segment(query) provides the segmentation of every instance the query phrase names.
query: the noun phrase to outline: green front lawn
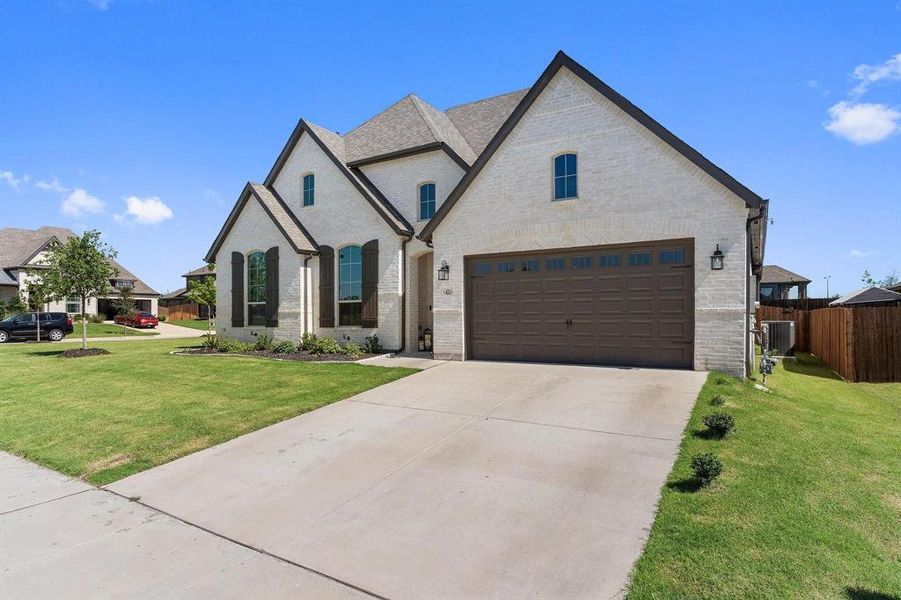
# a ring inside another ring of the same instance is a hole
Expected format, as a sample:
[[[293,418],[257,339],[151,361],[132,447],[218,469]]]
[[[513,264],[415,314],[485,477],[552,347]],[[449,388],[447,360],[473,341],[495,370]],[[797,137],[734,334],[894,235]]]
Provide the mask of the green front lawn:
[[[88,338],[145,335],[158,335],[158,332],[152,329],[146,329],[138,330],[124,328],[120,325],[104,323],[87,323],[87,334]],[[74,341],[81,338],[82,334],[82,324],[79,322],[73,322],[73,332],[67,336],[67,341]]]
[[[674,469],[664,487],[658,514],[643,554],[634,570],[628,598],[895,598],[901,596],[901,384],[848,384],[806,354],[796,362],[781,363],[767,382],[773,393],[758,391],[752,385],[721,374],[711,374],[694,409]],[[723,474],[708,488],[699,489],[691,479],[690,460],[698,452],[716,452],[724,464]],[[722,442],[701,436],[703,415],[721,409],[736,417],[736,430]],[[711,407],[710,398],[717,393],[727,398],[725,407]]]
[[[168,323],[175,325],[204,331],[208,331],[208,323],[206,319],[187,319],[183,320],[165,321]],[[213,330],[215,333],[215,320],[213,320]]]
[[[111,355],[64,359],[58,354],[73,345],[13,345],[0,347],[0,370],[5,375],[0,391],[0,448],[73,476],[83,477],[94,484],[104,484],[375,387],[414,373],[414,369],[388,368],[354,364],[290,362],[240,357],[176,356],[168,353],[186,344],[181,340],[147,342],[120,342],[92,344],[110,350]]]

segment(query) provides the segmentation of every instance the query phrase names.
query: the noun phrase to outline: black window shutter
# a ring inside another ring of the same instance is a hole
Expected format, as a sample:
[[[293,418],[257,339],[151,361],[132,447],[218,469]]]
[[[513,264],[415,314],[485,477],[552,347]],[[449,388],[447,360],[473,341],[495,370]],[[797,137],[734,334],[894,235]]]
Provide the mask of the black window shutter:
[[[232,312],[231,319],[232,327],[244,327],[244,255],[239,252],[232,252],[231,259],[231,281],[232,285],[231,294],[231,308]]]
[[[327,246],[320,246],[319,251],[319,327],[335,327],[335,315],[334,311],[335,303],[335,257],[334,248]]]
[[[278,327],[279,290],[279,256],[278,252],[279,248],[276,246],[267,250],[266,255],[266,297],[265,318],[267,327]]]
[[[374,239],[364,244],[362,248],[362,328],[378,328],[378,277],[379,273],[378,256],[378,240]]]

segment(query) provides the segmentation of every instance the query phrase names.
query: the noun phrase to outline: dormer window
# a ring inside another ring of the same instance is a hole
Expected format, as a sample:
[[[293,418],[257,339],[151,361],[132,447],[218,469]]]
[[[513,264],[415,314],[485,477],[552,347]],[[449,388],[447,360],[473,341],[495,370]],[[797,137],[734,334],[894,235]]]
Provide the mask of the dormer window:
[[[554,200],[572,199],[577,197],[577,157],[575,153],[560,154],[554,158]]]
[[[315,186],[315,181],[314,174],[312,173],[304,175],[302,182],[302,190],[303,206],[305,207],[314,205]]]
[[[120,290],[127,289],[132,289],[134,286],[134,282],[131,280],[120,279],[116,279],[113,283],[115,288]]]
[[[419,186],[419,220],[427,220],[432,218],[435,213],[435,208],[436,188],[434,183],[425,183]]]

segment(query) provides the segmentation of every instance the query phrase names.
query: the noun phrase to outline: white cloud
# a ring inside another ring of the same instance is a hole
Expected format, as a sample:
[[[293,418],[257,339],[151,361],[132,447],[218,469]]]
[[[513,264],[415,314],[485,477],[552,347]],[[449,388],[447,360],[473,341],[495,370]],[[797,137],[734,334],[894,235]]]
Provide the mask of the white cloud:
[[[870,86],[881,81],[890,81],[901,80],[901,52],[891,57],[881,65],[873,65],[863,64],[856,66],[852,74],[853,78],[859,81],[852,92],[856,95],[862,95],[868,90]]]
[[[24,175],[18,178],[10,171],[2,171],[0,174],[0,179],[4,182],[11,188],[18,191],[22,184],[27,184],[31,179],[29,175]]]
[[[55,176],[52,180],[48,181],[37,181],[34,183],[34,187],[41,190],[47,191],[51,191],[61,193],[65,193],[69,191],[69,189],[61,184]]]
[[[845,256],[848,258],[853,258],[855,259],[860,258],[864,258],[870,256],[875,253],[871,251],[862,251],[858,249],[853,249]]]
[[[104,203],[96,197],[90,195],[84,189],[78,188],[62,200],[61,207],[61,212],[69,216],[78,217],[86,213],[95,214],[101,212],[104,207]]]
[[[173,210],[157,197],[140,198],[135,196],[132,196],[125,199],[127,209],[124,214],[118,214],[114,217],[117,222],[124,224],[156,224],[173,217]]]
[[[99,10],[104,11],[108,9],[110,4],[111,0],[89,0],[89,3]]]
[[[882,141],[899,129],[899,121],[901,113],[883,104],[842,101],[829,108],[830,121],[823,125],[827,130],[858,145],[864,145]]]

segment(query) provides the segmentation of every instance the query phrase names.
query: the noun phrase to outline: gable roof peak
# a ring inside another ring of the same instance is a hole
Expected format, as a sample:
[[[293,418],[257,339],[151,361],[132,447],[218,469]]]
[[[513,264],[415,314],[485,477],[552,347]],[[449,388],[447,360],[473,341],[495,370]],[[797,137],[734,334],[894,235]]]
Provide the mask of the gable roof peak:
[[[766,201],[739,182],[671,132],[562,51],[559,50],[540,76],[518,103],[516,107],[494,135],[471,168],[452,191],[431,220],[427,223],[418,236],[422,240],[429,242],[434,231],[478,175],[543,91],[564,67],[578,77],[635,120],[744,201],[748,208],[761,209]]]

